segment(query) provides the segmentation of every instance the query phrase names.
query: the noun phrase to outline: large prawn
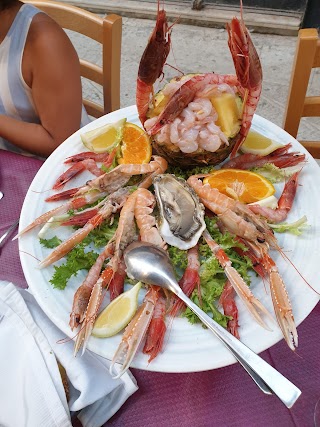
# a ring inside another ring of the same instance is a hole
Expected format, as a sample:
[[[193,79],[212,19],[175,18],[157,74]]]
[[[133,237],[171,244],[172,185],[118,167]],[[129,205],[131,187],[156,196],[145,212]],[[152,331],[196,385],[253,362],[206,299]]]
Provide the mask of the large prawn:
[[[147,293],[142,304],[139,308],[137,313],[126,328],[119,346],[115,353],[110,368],[110,372],[115,374],[115,378],[120,377],[128,368],[141,342],[147,334],[147,342],[144,351],[150,354],[149,362],[160,352],[163,344],[164,335],[166,331],[166,327],[164,319],[165,303],[164,297],[160,288],[151,284],[150,288]],[[136,194],[134,214],[142,241],[152,243],[164,249],[167,247],[156,227],[156,221],[152,214],[155,203],[155,198],[151,192],[146,189],[137,189]],[[121,363],[122,366],[117,374],[114,371],[114,363]]]
[[[288,295],[283,281],[275,264],[268,253],[269,249],[269,245],[283,254],[273,234],[268,225],[264,221],[260,223],[256,215],[248,212],[250,209],[238,202],[220,193],[217,189],[211,188],[209,184],[203,185],[198,176],[193,176],[188,179],[189,184],[194,189],[200,198],[201,202],[209,209],[218,215],[219,219],[227,230],[239,237],[253,250],[256,256],[267,273],[270,283],[273,303],[278,323],[286,341],[290,348],[294,350],[294,345],[297,345],[297,334],[294,323],[292,311]]]
[[[249,131],[254,114],[258,104],[262,88],[262,69],[259,57],[244,22],[243,15],[243,9],[242,0],[240,0],[241,8],[241,19],[233,18],[230,24],[226,24],[229,37],[228,43],[234,64],[236,73],[240,84],[239,88],[243,96],[244,104],[241,127],[238,136],[237,141],[232,150],[230,157],[235,157],[240,147],[244,141]]]
[[[95,320],[104,295],[103,291],[109,286],[119,266],[123,251],[136,237],[134,219],[134,208],[136,196],[136,192],[133,192],[126,200],[121,210],[118,227],[114,237],[109,243],[101,256],[97,259],[96,264],[89,273],[93,275],[83,283],[76,293],[74,299],[72,312],[70,316],[71,321],[71,326],[75,326],[79,324],[81,328],[76,339],[74,351],[75,355],[83,344],[83,351],[84,351],[92,331]],[[106,267],[101,274],[99,269],[103,263],[103,258],[110,254],[109,245],[111,245],[112,255]],[[88,299],[88,295],[90,296],[86,307],[84,302]],[[98,279],[94,281],[99,273]],[[75,312],[76,307],[79,311]],[[82,301],[80,305],[78,301]],[[92,288],[90,293],[90,286]]]
[[[157,18],[155,27],[150,37],[141,59],[138,71],[136,98],[136,103],[140,119],[142,124],[145,122],[150,100],[154,96],[153,85],[159,77],[160,77],[168,55],[170,50],[170,29],[167,22],[166,13],[164,9],[160,10],[160,0],[158,0]]]
[[[181,84],[173,94],[161,113],[146,127],[148,134],[153,135],[157,134],[165,125],[173,122],[196,96],[199,92],[204,91],[208,85],[214,85],[227,84],[231,86],[235,86],[243,99],[243,106],[241,126],[234,146],[231,153],[231,157],[234,157],[247,135],[251,125],[252,119],[260,97],[262,86],[262,69],[259,58],[248,31],[244,23],[242,11],[242,0],[241,3],[241,19],[233,18],[231,22],[227,25],[229,47],[235,67],[236,75],[220,75],[211,73],[196,75],[188,79],[184,79],[185,83]],[[142,119],[144,125],[146,115],[145,111],[146,105],[138,105],[139,115]]]
[[[65,213],[70,209],[75,209],[78,207],[82,207],[87,203],[92,203],[108,193],[108,196],[98,204],[98,211],[91,217],[88,220],[83,228],[79,229],[57,247],[40,263],[39,267],[43,268],[57,261],[67,254],[73,247],[79,243],[96,227],[120,209],[132,190],[130,187],[123,187],[133,175],[146,175],[139,184],[139,187],[146,188],[152,184],[152,180],[154,176],[165,171],[167,167],[167,161],[159,156],[154,156],[150,163],[144,164],[121,164],[110,172],[90,181],[76,193],[73,199],[65,204],[42,215],[34,221],[17,236],[19,236],[37,226],[46,222],[55,215]]]
[[[280,168],[285,168],[298,165],[300,163],[305,162],[305,155],[298,152],[289,152],[289,150],[293,145],[289,143],[277,149],[268,155],[264,156],[248,153],[242,154],[224,163],[221,167],[221,169],[227,169],[232,168],[245,170],[263,166],[266,164],[270,163]]]
[[[273,233],[273,232],[264,219],[260,218],[255,214],[245,205],[221,193],[216,189],[207,184],[204,185],[200,178],[208,175],[193,175],[186,181],[196,192],[205,206],[217,215],[227,230],[236,235],[250,241],[256,242],[267,247],[266,243],[275,249],[280,250],[278,243]]]
[[[221,247],[212,238],[206,229],[203,233],[203,237],[220,264],[223,268],[228,280],[236,292],[251,314],[262,327],[269,329],[266,324],[261,317],[260,312],[270,317],[271,317],[269,313],[259,300],[255,297],[243,279],[237,271],[232,265],[231,261]]]
[[[286,183],[283,190],[278,202],[278,206],[275,210],[270,208],[261,206],[257,204],[249,207],[255,213],[261,215],[270,221],[275,223],[284,221],[286,219],[289,212],[291,210],[296,193],[298,184],[298,178],[300,171],[292,175]]]

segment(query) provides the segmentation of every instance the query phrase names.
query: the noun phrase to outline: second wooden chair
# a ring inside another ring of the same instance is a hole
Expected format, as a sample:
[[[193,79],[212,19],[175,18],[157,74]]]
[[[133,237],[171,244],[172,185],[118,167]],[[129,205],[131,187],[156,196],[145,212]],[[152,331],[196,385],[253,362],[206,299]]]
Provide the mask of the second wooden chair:
[[[302,117],[320,117],[320,96],[306,96],[310,77],[312,69],[316,68],[320,68],[320,41],[317,29],[302,29],[299,32],[289,91],[284,121],[284,129],[294,137],[296,138],[298,131],[300,122]],[[317,141],[299,141],[311,154],[314,158],[320,159],[320,140]]]

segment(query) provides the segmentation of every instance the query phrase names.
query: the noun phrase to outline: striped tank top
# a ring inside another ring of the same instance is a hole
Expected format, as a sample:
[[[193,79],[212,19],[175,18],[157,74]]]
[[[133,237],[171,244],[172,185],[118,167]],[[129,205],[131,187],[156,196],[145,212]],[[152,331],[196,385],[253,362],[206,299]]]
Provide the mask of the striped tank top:
[[[31,90],[23,79],[21,66],[24,49],[28,33],[33,17],[42,11],[31,5],[25,3],[20,9],[15,18],[5,38],[0,44],[0,113],[25,122],[34,123],[40,123],[32,97]],[[26,154],[23,150],[17,147],[0,137],[0,148],[12,151]],[[81,122],[81,127],[91,121],[83,107]]]

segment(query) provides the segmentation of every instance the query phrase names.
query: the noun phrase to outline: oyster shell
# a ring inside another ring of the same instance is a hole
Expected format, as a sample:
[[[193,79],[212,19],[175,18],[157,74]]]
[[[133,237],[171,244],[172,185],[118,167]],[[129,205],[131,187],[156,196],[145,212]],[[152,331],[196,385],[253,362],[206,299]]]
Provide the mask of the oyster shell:
[[[195,246],[206,226],[204,220],[204,207],[200,202],[198,197],[190,186],[182,179],[170,174],[164,174],[155,176],[153,183],[155,190],[155,194],[160,213],[159,223],[158,225],[161,236],[167,243],[180,249],[185,250]]]

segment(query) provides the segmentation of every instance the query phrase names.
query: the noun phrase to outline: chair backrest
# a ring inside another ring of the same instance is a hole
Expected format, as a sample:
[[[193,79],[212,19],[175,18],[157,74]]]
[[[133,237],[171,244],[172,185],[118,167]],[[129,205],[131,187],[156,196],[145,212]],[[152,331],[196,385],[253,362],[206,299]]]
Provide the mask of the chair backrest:
[[[88,114],[96,118],[120,108],[120,72],[121,50],[122,26],[122,18],[114,14],[102,18],[91,12],[60,2],[43,0],[23,0],[27,3],[32,4],[47,14],[57,22],[61,27],[84,35],[102,44],[102,68],[81,58],[80,59],[81,76],[86,78],[102,86],[103,90],[103,99],[104,105],[102,106],[91,100],[85,99],[83,101]]]
[[[283,128],[295,138],[297,135],[301,117],[320,117],[320,96],[306,96],[310,76],[312,69],[320,67],[320,41],[317,29],[310,28],[308,29],[301,29],[299,32],[289,91]],[[320,141],[298,141],[316,158],[320,159]]]

